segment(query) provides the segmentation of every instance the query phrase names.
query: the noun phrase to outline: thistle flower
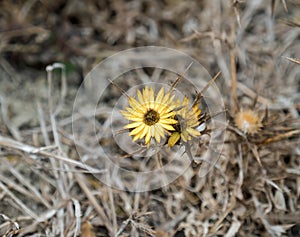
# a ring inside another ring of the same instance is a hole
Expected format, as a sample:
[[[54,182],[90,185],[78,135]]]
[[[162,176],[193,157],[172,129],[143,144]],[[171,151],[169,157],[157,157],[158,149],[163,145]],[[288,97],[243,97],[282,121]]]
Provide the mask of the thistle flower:
[[[239,129],[245,133],[251,134],[255,134],[256,133],[261,129],[262,125],[261,120],[257,113],[255,111],[248,109],[246,111],[242,110],[237,113],[234,119],[237,127]]]
[[[180,107],[181,106],[181,109],[177,111],[174,118],[177,122],[177,123],[173,125],[173,126],[175,130],[171,135],[168,141],[168,145],[171,147],[175,145],[181,138],[183,142],[187,142],[193,138],[191,137],[196,137],[200,136],[200,132],[195,129],[195,128],[199,126],[200,122],[199,121],[201,110],[199,109],[197,104],[193,106],[193,107],[189,109],[189,99],[185,96],[181,105],[178,100],[177,103]]]
[[[126,111],[120,111],[124,117],[132,122],[123,127],[131,130],[130,131],[129,135],[133,137],[133,141],[145,138],[145,144],[149,144],[152,138],[156,138],[154,139],[160,144],[161,138],[165,138],[165,131],[174,131],[173,124],[178,122],[173,118],[175,115],[174,109],[176,105],[173,101],[175,95],[171,96],[171,92],[164,94],[164,88],[161,88],[156,97],[155,97],[153,88],[148,89],[147,85],[142,91],[137,90],[137,100],[130,96],[128,100],[129,105],[126,109]]]

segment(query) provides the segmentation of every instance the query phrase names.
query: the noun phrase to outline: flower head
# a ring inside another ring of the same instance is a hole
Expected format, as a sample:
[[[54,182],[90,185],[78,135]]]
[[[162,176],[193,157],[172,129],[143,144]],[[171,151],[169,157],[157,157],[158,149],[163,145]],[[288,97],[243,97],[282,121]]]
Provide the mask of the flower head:
[[[151,138],[155,138],[155,140],[160,144],[161,138],[165,138],[165,131],[173,131],[175,130],[172,125],[178,122],[173,118],[175,114],[174,109],[176,105],[173,101],[175,96],[171,96],[171,92],[164,94],[164,88],[161,88],[155,98],[153,87],[148,88],[147,86],[141,91],[137,89],[137,100],[130,96],[128,100],[129,105],[126,109],[126,111],[121,111],[122,115],[126,118],[132,122],[123,127],[130,129],[129,135],[133,136],[133,141],[145,138],[145,144],[150,144]]]
[[[168,141],[168,145],[171,147],[173,146],[181,139],[185,142],[186,142],[192,139],[192,137],[196,137],[200,136],[200,132],[195,129],[200,124],[199,119],[200,118],[201,110],[199,109],[197,104],[192,107],[193,108],[189,108],[189,99],[185,96],[181,104],[177,100],[177,104],[181,106],[181,109],[177,111],[174,118],[177,122],[177,123],[173,125],[173,126],[175,130],[171,135]]]
[[[252,110],[248,109],[246,111],[242,110],[237,113],[235,117],[235,123],[238,128],[245,133],[254,134],[258,132],[261,129],[262,125],[261,120],[256,112]]]

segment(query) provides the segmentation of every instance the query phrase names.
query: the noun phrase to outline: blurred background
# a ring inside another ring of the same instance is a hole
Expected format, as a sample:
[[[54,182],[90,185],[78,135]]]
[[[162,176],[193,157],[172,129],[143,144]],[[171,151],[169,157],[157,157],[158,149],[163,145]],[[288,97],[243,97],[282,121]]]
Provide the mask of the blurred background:
[[[300,2],[296,0],[244,0],[200,0],[196,1],[166,0],[99,0],[58,0],[54,1],[38,0],[15,1],[1,0],[0,5],[0,101],[1,108],[0,135],[36,147],[53,146],[48,109],[48,92],[45,68],[49,65],[57,62],[65,64],[67,89],[63,108],[57,116],[58,126],[71,134],[70,117],[76,93],[88,72],[104,59],[122,50],[140,46],[164,46],[184,52],[197,60],[214,76],[220,70],[223,76],[217,83],[227,107],[229,125],[237,109],[246,106],[262,111],[268,108],[271,114],[279,115],[274,119],[282,123],[271,126],[279,129],[267,134],[286,132],[299,128],[300,94]],[[224,155],[217,167],[206,179],[199,179],[196,171],[191,169],[186,175],[167,188],[139,194],[110,190],[87,173],[77,177],[63,177],[68,191],[65,196],[55,181],[57,177],[46,168],[49,161],[42,160],[37,164],[25,156],[23,152],[1,143],[0,164],[0,214],[5,214],[9,219],[2,217],[0,231],[3,236],[90,236],[256,236],[300,236],[300,217],[299,137],[287,135],[286,140],[267,148],[259,146],[255,139],[249,141],[258,146],[257,154],[263,159],[261,167],[253,154],[248,154],[242,145],[237,145],[239,140],[229,135]],[[65,155],[78,160],[71,136],[63,140]],[[53,93],[59,95],[61,91],[61,74],[56,71],[53,75]],[[80,229],[73,208],[78,203],[69,200],[73,197],[80,202],[82,214]],[[41,116],[49,131],[49,144],[41,137]],[[27,216],[26,205],[35,215],[46,217],[40,222]],[[30,186],[34,186],[35,194],[31,195]],[[17,231],[14,220],[22,227]],[[36,174],[34,167],[39,167],[40,173]],[[236,160],[241,155],[243,162]],[[26,206],[20,205],[19,200]]]

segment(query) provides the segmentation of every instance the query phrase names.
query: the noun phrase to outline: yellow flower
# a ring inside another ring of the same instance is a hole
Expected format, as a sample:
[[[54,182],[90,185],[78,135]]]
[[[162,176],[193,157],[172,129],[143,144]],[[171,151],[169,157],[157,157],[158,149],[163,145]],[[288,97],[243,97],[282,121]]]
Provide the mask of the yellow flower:
[[[155,99],[154,91],[151,86],[149,90],[147,86],[141,91],[137,89],[137,101],[134,97],[129,97],[128,102],[130,106],[125,109],[128,111],[120,111],[124,117],[133,122],[123,127],[130,129],[129,135],[133,136],[133,141],[145,138],[145,144],[150,144],[151,138],[155,138],[155,140],[160,144],[161,138],[165,138],[165,131],[173,131],[175,130],[172,125],[173,124],[177,123],[177,121],[173,119],[175,112],[173,111],[176,105],[173,101],[175,95],[171,96],[171,92],[164,94],[164,88],[161,88]]]
[[[168,141],[168,145],[171,147],[175,145],[181,138],[183,142],[186,142],[192,139],[192,137],[196,137],[200,136],[200,132],[195,129],[200,124],[199,120],[201,112],[201,110],[199,109],[197,104],[195,105],[190,109],[188,108],[189,102],[189,98],[185,97],[182,103],[178,101],[177,102],[178,106],[180,103],[181,109],[177,111],[175,116],[174,119],[177,120],[177,123],[173,125],[173,126],[175,130],[171,135]]]

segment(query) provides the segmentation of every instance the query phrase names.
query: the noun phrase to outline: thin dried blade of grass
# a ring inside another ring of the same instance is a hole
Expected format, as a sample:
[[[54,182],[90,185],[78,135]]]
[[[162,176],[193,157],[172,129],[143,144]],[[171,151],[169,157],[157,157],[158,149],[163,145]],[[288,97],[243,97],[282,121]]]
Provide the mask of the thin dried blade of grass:
[[[112,224],[109,222],[107,217],[103,209],[98,203],[96,199],[88,187],[83,176],[80,174],[75,174],[75,177],[78,184],[83,191],[85,193],[91,204],[95,209],[101,218],[107,229],[111,235],[112,237],[114,234],[114,232]]]
[[[173,91],[181,80],[182,80],[185,74],[190,68],[192,66],[193,62],[192,61],[180,75],[179,73],[179,75],[176,79],[172,84],[169,90],[169,92]]]
[[[239,27],[241,27],[240,16],[239,10],[239,6],[241,2],[238,0],[233,0],[233,8],[236,19],[237,22]]]
[[[31,191],[34,196],[34,200],[35,199],[42,203],[45,207],[50,208],[51,206],[50,204],[42,195],[37,189],[37,188],[30,183],[30,180],[29,180],[25,177],[17,170],[13,167],[12,167],[6,162],[5,161],[7,168],[8,166],[8,170],[17,178],[19,182],[29,190]]]
[[[41,105],[40,101],[38,101],[36,102],[37,106],[38,118],[39,119],[40,127],[43,137],[44,141],[46,145],[46,146],[50,146],[50,141],[48,133],[46,129],[46,125],[44,113]]]
[[[108,193],[110,203],[111,213],[112,217],[111,218],[112,220],[114,233],[116,233],[117,229],[117,217],[115,207],[114,196],[112,191],[114,190],[108,186],[106,186],[106,189]],[[111,182],[111,177],[108,172],[106,175],[106,178],[110,184]]]
[[[32,210],[27,206],[8,189],[0,180],[0,189],[2,189],[16,204],[20,207],[23,212],[27,214],[35,220],[39,222],[41,221],[40,217]]]
[[[228,231],[224,237],[232,237],[236,236],[236,235],[242,224],[236,217],[233,217],[233,222],[232,222],[230,227]]]
[[[130,224],[131,219],[130,218],[124,221],[123,222],[119,229],[117,231],[115,235],[115,237],[119,237],[125,230],[128,225]]]
[[[287,59],[291,61],[292,62],[297,63],[295,64],[300,64],[300,60],[296,58],[284,57]],[[299,24],[299,26],[300,26],[300,25]]]
[[[63,67],[61,65],[57,63],[52,65],[48,65],[46,68],[47,73],[48,89],[48,102],[50,118],[51,125],[52,129],[52,133],[54,138],[55,145],[56,145],[58,149],[60,154],[63,154],[63,152],[59,136],[57,129],[56,118],[56,112],[58,113],[61,109],[63,105],[61,103],[57,106],[55,110],[54,110],[52,90],[52,74],[54,69]],[[64,172],[59,172],[57,168],[57,163],[56,165],[57,160],[52,159],[54,158],[49,158],[52,166],[54,175],[55,175],[58,188],[59,191],[63,198],[65,198],[69,195],[66,192],[67,180],[66,173]],[[66,84],[65,80],[66,80],[65,76],[62,76],[63,80],[62,81],[61,100],[60,102],[64,102]],[[58,164],[61,170],[62,168],[63,170],[64,164],[59,159]],[[61,233],[63,233],[63,227],[61,226]],[[65,167],[68,168],[67,164],[65,164]],[[65,72],[61,74],[65,75]],[[62,226],[63,222],[60,222]]]
[[[269,106],[273,104],[270,99],[266,98],[261,95],[259,95],[253,90],[248,87],[244,84],[239,82],[237,82],[237,86],[244,94],[248,96],[254,100],[256,97],[257,102],[266,106]]]
[[[10,122],[8,108],[8,106],[4,97],[0,95],[1,113],[3,121],[6,126],[12,135],[16,140],[21,141],[21,137],[20,133],[18,129],[14,124]]]
[[[80,234],[81,224],[81,216],[82,216],[80,203],[77,199],[73,198],[72,197],[72,201],[75,209],[75,224],[74,237],[78,236]]]
[[[236,52],[237,48],[236,43],[236,30],[235,23],[232,18],[230,26],[230,41],[229,45],[232,47],[229,47],[230,53],[230,61],[231,81],[231,93],[232,105],[232,109],[235,113],[238,109],[237,88],[237,81],[236,62]],[[239,27],[241,27],[240,22],[240,16],[238,12],[237,8],[239,4],[239,1],[234,1],[233,4],[234,13],[235,13]]]
[[[7,185],[9,187],[11,187],[10,190],[14,190],[23,195],[25,195],[22,197],[26,197],[36,201],[36,202],[40,202],[40,200],[32,193],[25,188],[21,186],[17,183],[12,180],[11,179],[4,176],[0,175],[0,181],[1,181]]]
[[[36,156],[38,155],[42,156],[46,158],[54,158],[58,160],[59,160],[86,170],[91,173],[103,173],[107,171],[105,170],[99,170],[94,168],[75,160],[62,156],[54,154],[50,152],[45,151],[42,149],[31,146],[24,143],[18,142],[9,138],[4,137],[0,135],[0,145],[6,147],[13,149],[16,149],[24,152],[28,154],[31,159],[36,160],[37,158]]]
[[[286,12],[288,12],[288,10],[287,5],[285,0],[281,0],[281,1]]]
[[[222,223],[226,217],[227,217],[229,213],[231,213],[233,209],[234,209],[236,204],[236,200],[234,196],[233,195],[230,199],[230,202],[229,202],[227,207],[225,211],[218,217],[218,221],[213,225],[210,231],[211,233],[215,233],[219,229],[222,224]]]
[[[271,15],[273,18],[275,10],[276,0],[272,0],[271,3]]]
[[[266,145],[270,143],[278,142],[292,137],[297,136],[300,134],[300,130],[294,130],[284,133],[276,135],[272,137],[266,138],[266,139],[262,141],[260,145]]]
[[[0,215],[4,221],[8,223],[9,227],[6,232],[6,236],[13,236],[15,234],[19,234],[17,233],[20,229],[20,227],[18,223],[19,222],[14,221],[10,218],[7,215],[3,214],[0,213]],[[1,225],[0,226],[0,231],[5,227],[5,223]]]
[[[294,27],[300,27],[300,25],[299,21],[295,20],[281,19],[282,23],[283,23],[289,26]]]

